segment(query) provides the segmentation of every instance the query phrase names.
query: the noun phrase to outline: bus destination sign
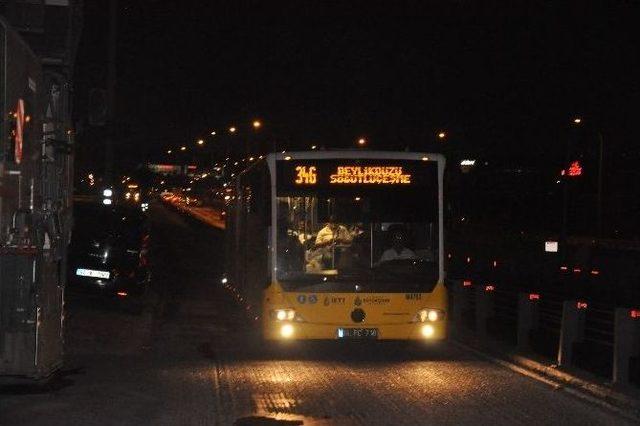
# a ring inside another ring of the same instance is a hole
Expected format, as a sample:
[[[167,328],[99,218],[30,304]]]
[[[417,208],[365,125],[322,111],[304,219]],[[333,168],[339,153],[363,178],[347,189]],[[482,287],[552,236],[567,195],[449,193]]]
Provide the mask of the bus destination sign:
[[[346,185],[350,184],[369,185],[400,185],[411,184],[411,179],[412,175],[404,171],[402,166],[360,166],[347,165],[335,167],[329,174],[329,184],[334,185]],[[294,183],[297,185],[314,185],[318,183],[317,166],[298,165],[295,168],[296,173]]]
[[[335,172],[330,175],[330,184],[363,184],[386,185],[411,184],[411,174],[405,173],[402,166],[338,166]]]
[[[437,184],[437,163],[433,162],[405,160],[389,160],[385,159],[373,160],[353,160],[349,161],[333,159],[319,160],[280,161],[277,168],[278,191],[294,191],[298,189],[306,189],[325,190],[341,188],[353,190],[363,190],[367,188],[374,191],[389,187],[399,188],[432,187]]]

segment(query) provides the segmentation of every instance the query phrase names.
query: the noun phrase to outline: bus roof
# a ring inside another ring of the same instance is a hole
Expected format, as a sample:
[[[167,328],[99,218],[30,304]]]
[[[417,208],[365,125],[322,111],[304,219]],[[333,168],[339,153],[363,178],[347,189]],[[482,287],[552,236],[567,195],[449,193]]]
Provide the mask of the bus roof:
[[[275,158],[275,160],[302,159],[375,159],[408,160],[421,160],[428,161],[445,162],[445,158],[442,154],[422,152],[390,151],[341,150],[314,150],[312,151],[289,151],[277,153],[272,153],[267,155],[267,159]]]

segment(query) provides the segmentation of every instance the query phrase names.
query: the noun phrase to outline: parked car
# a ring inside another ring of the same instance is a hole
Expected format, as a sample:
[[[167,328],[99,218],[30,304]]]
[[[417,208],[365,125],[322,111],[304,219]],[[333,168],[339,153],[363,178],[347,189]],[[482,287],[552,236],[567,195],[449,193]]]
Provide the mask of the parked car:
[[[107,206],[90,202],[76,202],[74,215],[75,223],[70,247],[69,276],[70,292],[78,294],[86,294],[115,299],[124,305],[136,309],[143,307],[143,298],[149,285],[150,275],[147,258],[149,241],[149,235],[146,217],[137,207],[128,205],[117,205]]]

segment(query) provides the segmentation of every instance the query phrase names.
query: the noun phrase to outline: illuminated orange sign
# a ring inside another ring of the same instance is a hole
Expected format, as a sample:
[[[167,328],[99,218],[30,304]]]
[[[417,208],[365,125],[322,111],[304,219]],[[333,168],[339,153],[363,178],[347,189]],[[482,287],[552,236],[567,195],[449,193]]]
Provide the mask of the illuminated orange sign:
[[[570,164],[570,166],[568,170],[568,175],[571,177],[581,176],[582,174],[582,167],[579,161],[575,161]]]
[[[312,166],[306,167],[308,166],[297,166],[295,169],[297,173],[295,183],[298,184],[314,184],[317,182],[317,178],[316,167]]]
[[[403,168],[398,166],[393,166],[389,167],[385,166],[339,166],[334,174],[330,174],[330,184],[360,184],[383,185],[399,185],[411,183],[411,175],[403,173]]]

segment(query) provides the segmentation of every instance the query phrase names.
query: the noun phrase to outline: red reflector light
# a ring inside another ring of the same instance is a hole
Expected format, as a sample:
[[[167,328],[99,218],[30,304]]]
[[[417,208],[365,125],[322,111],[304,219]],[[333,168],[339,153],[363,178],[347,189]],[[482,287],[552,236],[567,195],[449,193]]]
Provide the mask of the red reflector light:
[[[580,273],[581,271],[581,269],[579,268],[574,268],[573,271],[575,273]]]
[[[129,293],[122,291],[120,291],[116,293],[118,296],[122,297],[126,297],[128,294]]]
[[[635,309],[631,309],[633,310],[630,310],[630,317],[634,319],[640,319],[640,310]]]
[[[466,287],[468,287],[472,285],[472,281],[470,280],[464,280],[463,282],[463,286]]]
[[[490,291],[494,291],[495,290],[495,286],[493,285],[486,285],[485,287],[485,291],[490,292]]]
[[[599,275],[600,273],[600,271],[596,270],[592,270],[591,273],[593,275]]]
[[[540,300],[540,295],[538,294],[533,293],[529,294],[529,300],[533,301],[534,300]]]
[[[577,309],[587,309],[588,305],[587,302],[579,301],[578,300],[576,307],[577,305]]]
[[[566,266],[562,266],[561,265],[560,270],[565,271],[569,270],[568,269],[568,267]]]

